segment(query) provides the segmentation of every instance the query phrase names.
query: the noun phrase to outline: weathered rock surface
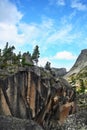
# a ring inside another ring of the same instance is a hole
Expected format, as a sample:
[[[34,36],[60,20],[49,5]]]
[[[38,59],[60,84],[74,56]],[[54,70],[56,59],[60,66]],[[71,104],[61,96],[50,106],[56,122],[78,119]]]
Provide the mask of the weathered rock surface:
[[[43,130],[39,125],[31,120],[22,119],[14,118],[16,117],[6,116],[0,116],[0,130]]]
[[[53,68],[51,69],[52,73],[54,73],[56,77],[60,76],[64,76],[67,72],[65,68]]]
[[[49,126],[49,123],[54,122],[54,121],[60,123],[58,124],[62,124],[69,114],[74,113],[75,111],[75,92],[71,85],[64,79],[63,78],[59,78],[57,74],[55,77],[53,72],[52,74],[52,71],[47,70],[33,66],[34,67],[19,68],[19,70],[17,73],[5,76],[6,77],[3,76],[0,80],[0,115],[9,115],[20,118],[25,119],[32,119],[42,126]]]
[[[5,79],[0,79],[0,112],[1,114],[10,115],[17,117],[23,118],[27,118],[31,119],[33,115],[33,117],[34,117],[38,110],[37,110],[39,106],[38,107],[38,103],[40,103],[40,97],[41,99],[40,93],[41,95],[40,77],[36,74],[35,69],[36,68],[31,68],[30,70],[29,67],[27,71],[27,69],[22,69],[15,74],[5,77]],[[37,99],[38,97],[39,99]]]

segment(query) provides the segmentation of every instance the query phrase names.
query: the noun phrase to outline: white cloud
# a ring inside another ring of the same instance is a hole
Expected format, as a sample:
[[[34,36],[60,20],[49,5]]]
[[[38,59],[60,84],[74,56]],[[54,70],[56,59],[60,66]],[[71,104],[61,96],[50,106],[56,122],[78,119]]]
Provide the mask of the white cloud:
[[[62,42],[68,41],[67,42],[69,41],[69,43],[72,39],[73,38],[75,38],[75,36],[73,37],[73,34],[71,38],[71,36],[70,33],[72,30],[72,25],[66,25],[68,26],[61,27],[61,29],[55,31],[55,33],[53,33],[48,37],[47,42],[54,42],[58,40],[60,40]]]
[[[0,0],[0,22],[2,22],[10,24],[17,24],[22,18],[23,14],[19,11],[18,11],[17,7],[8,0]]]
[[[72,54],[73,53],[66,51],[62,51],[64,52],[58,52],[54,57],[55,59],[64,60],[73,60],[77,58],[78,57]]]
[[[68,23],[66,17],[65,24],[61,23],[61,19],[58,24],[52,19],[47,17],[43,17],[42,20],[42,22],[38,24],[36,23],[29,23],[29,24],[25,22],[21,22],[23,15],[17,8],[16,5],[15,5],[8,0],[0,0],[0,34],[0,48],[2,48],[6,42],[8,42],[15,46],[16,48],[25,44],[31,44],[33,46],[37,44],[39,44],[41,51],[45,51],[46,49],[47,48],[43,49],[43,48],[54,44],[54,43],[57,44],[60,42],[67,43],[73,42],[72,41],[79,37],[79,33],[71,33],[73,29],[73,25]],[[60,2],[62,3],[63,1],[61,0]],[[55,1],[58,2],[58,0]],[[64,23],[64,20],[63,21]]]
[[[20,22],[21,18],[22,20],[23,14],[19,11],[18,11],[17,7],[15,6],[17,5],[15,5],[8,0],[0,0],[0,48],[4,48],[2,47],[7,43],[5,42],[10,42],[10,43],[18,46],[21,42],[22,44],[24,40],[24,38],[23,34],[19,34],[18,26]]]
[[[74,63],[77,57],[78,56],[73,55],[72,53],[67,51],[62,51],[64,52],[60,52],[55,55],[56,56],[51,57],[47,57],[39,58],[38,66],[39,65],[41,67],[45,67],[45,66],[47,62],[47,61],[51,63],[51,67],[60,68],[66,68],[68,72],[68,70],[72,67],[70,66],[73,66]],[[68,62],[68,60],[73,60],[73,62]],[[66,63],[65,61],[66,59]]]
[[[65,4],[65,0],[56,0],[56,3],[59,5],[64,6]]]
[[[50,63],[50,59],[47,57],[43,57],[45,58],[39,58],[39,62],[38,65],[42,67],[44,67],[46,64],[48,60]]]
[[[68,63],[70,62],[66,63],[62,62],[63,63],[59,62],[55,63],[56,62],[52,61],[51,64],[52,62],[51,67],[60,68],[66,68],[67,71],[69,71],[71,67],[72,67],[74,63]]]
[[[0,23],[0,45],[1,49],[6,43],[7,42],[11,42],[9,43],[19,46],[17,45],[23,43],[24,39],[24,38],[23,34],[18,34],[18,30],[16,26],[17,25],[3,23]]]
[[[81,2],[78,0],[73,0],[71,4],[71,7],[76,9],[80,11],[83,10],[81,11],[87,10],[87,5],[82,3],[82,0]]]
[[[31,42],[37,38],[39,34],[39,27],[38,29],[37,25],[30,24],[30,25],[25,23],[21,24],[20,22],[18,29],[19,28],[20,31],[23,35],[24,33],[24,42]]]
[[[60,6],[58,5],[63,6],[66,4],[65,1],[66,0],[49,0],[49,4],[51,5],[55,5]]]
[[[24,44],[35,44],[39,42],[41,44],[40,42],[44,41],[44,40],[49,34],[51,30],[50,30],[53,25],[53,20],[51,19],[49,19],[45,17],[42,19],[42,23],[41,24],[37,24],[33,23],[28,24],[25,22],[21,22],[23,15],[17,8],[16,5],[15,5],[8,0],[0,0],[0,48],[2,48],[6,43],[7,42],[14,44],[15,47],[20,46]]]

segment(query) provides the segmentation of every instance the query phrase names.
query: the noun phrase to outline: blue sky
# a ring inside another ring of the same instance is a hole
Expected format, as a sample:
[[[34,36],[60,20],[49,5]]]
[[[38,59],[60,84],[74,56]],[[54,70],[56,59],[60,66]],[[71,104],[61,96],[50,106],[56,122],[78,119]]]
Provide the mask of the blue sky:
[[[22,53],[25,52],[29,51],[31,53],[36,45],[38,45],[40,49],[40,51],[39,66],[43,66],[45,65],[47,61],[51,62],[51,67],[54,67],[59,68],[64,67],[68,69],[66,70],[69,70],[75,62],[76,59],[80,53],[82,49],[85,49],[87,45],[87,0],[0,0],[0,47],[2,50],[6,43],[7,42],[9,42],[9,45],[14,45],[16,49],[16,53],[17,52],[21,51]]]

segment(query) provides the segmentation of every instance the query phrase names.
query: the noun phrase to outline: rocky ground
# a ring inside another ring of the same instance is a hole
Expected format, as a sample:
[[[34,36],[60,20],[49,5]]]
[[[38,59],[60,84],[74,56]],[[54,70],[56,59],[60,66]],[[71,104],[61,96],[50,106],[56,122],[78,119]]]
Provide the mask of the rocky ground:
[[[69,116],[64,123],[65,124],[60,125],[59,123],[54,121],[50,122],[49,126],[44,128],[46,129],[44,130],[87,130],[87,110],[82,110],[84,111],[81,111],[75,114]]]
[[[87,130],[87,110],[83,110],[73,115],[70,115],[65,122],[63,126],[63,130]]]
[[[30,120],[23,119],[19,119],[11,116],[0,116],[0,130],[42,130],[42,128],[36,123]]]
[[[16,118],[11,116],[2,116],[1,114],[0,119],[0,130],[87,130],[87,110],[84,110],[80,111],[75,114],[69,116],[64,123],[65,124],[60,125],[58,122],[59,121],[50,120],[49,124],[48,122],[44,124],[43,128],[42,128],[36,123],[31,120],[21,119]]]

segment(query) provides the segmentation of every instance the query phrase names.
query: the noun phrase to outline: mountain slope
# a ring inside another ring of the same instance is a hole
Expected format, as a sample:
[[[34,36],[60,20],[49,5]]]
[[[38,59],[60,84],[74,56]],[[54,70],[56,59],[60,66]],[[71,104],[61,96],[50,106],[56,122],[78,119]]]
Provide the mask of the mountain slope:
[[[77,102],[78,110],[85,109],[87,109],[87,49],[83,49],[85,50],[82,50],[75,63],[68,73],[63,77],[68,80],[70,84],[76,88],[77,96]]]
[[[85,69],[83,68],[87,66],[87,49],[83,49],[85,50],[82,50],[75,63],[68,73],[64,76],[67,77],[71,76],[70,75],[79,73],[82,69]]]

